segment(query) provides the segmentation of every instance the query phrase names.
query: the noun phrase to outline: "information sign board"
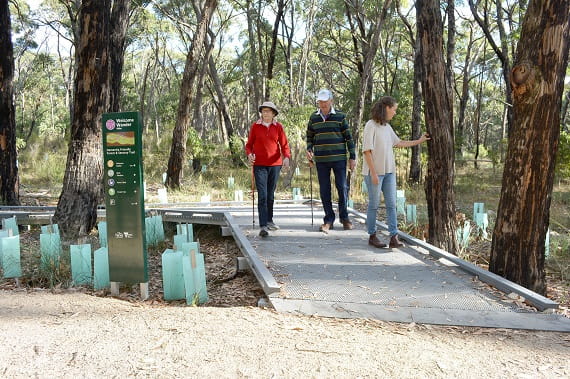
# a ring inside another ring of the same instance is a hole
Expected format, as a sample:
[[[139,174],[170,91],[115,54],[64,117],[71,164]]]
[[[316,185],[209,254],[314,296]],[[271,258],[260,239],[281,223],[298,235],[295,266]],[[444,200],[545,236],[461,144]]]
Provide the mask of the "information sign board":
[[[148,282],[147,253],[145,235],[144,200],[142,150],[142,124],[138,112],[104,113],[102,118],[103,138],[104,170],[104,182],[107,226],[107,236],[109,267],[109,277],[111,282],[143,283]]]

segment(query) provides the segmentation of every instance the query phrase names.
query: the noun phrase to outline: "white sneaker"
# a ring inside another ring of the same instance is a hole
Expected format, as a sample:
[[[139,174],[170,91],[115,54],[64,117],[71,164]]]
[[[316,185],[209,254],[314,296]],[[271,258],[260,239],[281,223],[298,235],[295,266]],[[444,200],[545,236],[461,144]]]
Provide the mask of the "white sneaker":
[[[268,222],[267,224],[267,228],[272,231],[279,230],[280,228],[276,224],[272,222]]]
[[[259,233],[259,236],[264,237],[268,236],[269,235],[268,230],[269,229],[265,226],[264,226],[262,227],[261,228],[261,229]]]

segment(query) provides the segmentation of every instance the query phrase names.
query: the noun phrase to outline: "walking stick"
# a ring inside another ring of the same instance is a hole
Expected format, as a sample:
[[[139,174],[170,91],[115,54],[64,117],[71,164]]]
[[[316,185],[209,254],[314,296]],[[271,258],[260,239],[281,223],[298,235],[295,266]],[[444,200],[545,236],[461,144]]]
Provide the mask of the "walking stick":
[[[254,166],[252,164],[251,175],[251,179],[252,203],[252,228],[255,228],[254,206],[255,198],[254,188],[255,188]]]
[[[313,228],[314,224],[313,207],[313,191],[312,176],[313,160],[309,161],[310,173],[310,194],[311,214],[311,225]]]
[[[348,171],[347,178],[347,193],[346,204],[348,207],[350,197],[351,185],[351,180],[352,170],[349,169]]]

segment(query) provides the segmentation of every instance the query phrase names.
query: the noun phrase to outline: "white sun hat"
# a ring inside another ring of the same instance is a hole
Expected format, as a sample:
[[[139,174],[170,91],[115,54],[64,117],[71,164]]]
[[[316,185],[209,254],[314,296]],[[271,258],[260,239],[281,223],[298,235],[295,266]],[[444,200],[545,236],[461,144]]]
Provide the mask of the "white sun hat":
[[[261,112],[262,108],[268,108],[272,109],[275,113],[275,115],[279,114],[279,112],[277,108],[274,103],[269,101],[265,101],[258,107],[259,112]]]

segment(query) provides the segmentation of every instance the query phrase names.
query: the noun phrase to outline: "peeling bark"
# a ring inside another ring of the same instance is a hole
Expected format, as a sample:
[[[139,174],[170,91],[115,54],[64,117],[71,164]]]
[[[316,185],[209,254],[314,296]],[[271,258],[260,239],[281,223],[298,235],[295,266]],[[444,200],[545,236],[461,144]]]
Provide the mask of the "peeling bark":
[[[19,205],[19,182],[17,162],[16,137],[15,107],[13,100],[13,86],[14,68],[13,47],[11,39],[11,26],[9,4],[5,1],[0,1],[0,51],[2,51],[0,62],[0,200],[2,204],[9,205]]]
[[[555,164],[560,134],[560,114],[570,40],[570,6],[567,0],[530,1],[523,25],[520,40],[517,49],[517,59],[510,74],[513,100],[513,119],[503,177],[501,196],[493,236],[489,270],[540,294],[546,295],[546,281],[544,269],[546,234],[548,230]]]

